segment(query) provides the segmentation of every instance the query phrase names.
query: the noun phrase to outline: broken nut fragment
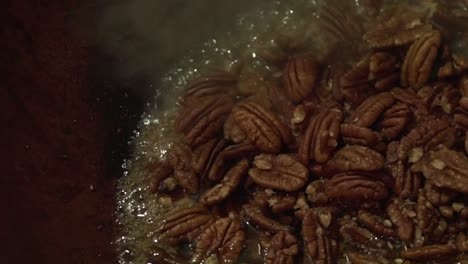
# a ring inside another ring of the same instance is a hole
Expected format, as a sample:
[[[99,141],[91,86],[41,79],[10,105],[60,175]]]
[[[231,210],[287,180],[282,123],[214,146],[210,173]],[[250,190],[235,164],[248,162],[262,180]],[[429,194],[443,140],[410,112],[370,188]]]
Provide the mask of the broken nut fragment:
[[[271,241],[271,245],[268,249],[265,259],[265,264],[295,264],[295,258],[299,253],[299,247],[298,242],[294,235],[288,232],[284,231],[280,231],[273,237]]]

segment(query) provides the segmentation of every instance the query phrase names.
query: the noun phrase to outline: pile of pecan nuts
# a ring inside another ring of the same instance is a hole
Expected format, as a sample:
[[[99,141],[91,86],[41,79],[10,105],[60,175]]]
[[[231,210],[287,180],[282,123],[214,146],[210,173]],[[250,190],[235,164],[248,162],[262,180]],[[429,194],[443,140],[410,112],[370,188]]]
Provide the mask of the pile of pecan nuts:
[[[245,74],[221,73],[200,77],[188,86],[180,101],[181,108],[175,126],[182,139],[172,145],[167,160],[156,161],[151,172],[151,190],[176,200],[183,196],[193,197],[194,204],[173,210],[159,222],[158,239],[169,245],[191,244],[193,263],[235,263],[246,250],[246,240],[257,239],[265,263],[337,263],[339,257],[346,258],[352,263],[418,263],[454,261],[468,251],[468,205],[466,199],[468,192],[468,61],[451,52],[444,39],[444,34],[432,25],[411,17],[385,17],[363,36],[369,51],[356,64],[341,71],[330,62],[320,61],[312,54],[284,49],[280,51],[257,51],[262,60],[285,70],[278,79],[253,72]],[[248,224],[257,231],[256,237],[247,237]],[[169,255],[164,255],[166,263],[173,263]]]

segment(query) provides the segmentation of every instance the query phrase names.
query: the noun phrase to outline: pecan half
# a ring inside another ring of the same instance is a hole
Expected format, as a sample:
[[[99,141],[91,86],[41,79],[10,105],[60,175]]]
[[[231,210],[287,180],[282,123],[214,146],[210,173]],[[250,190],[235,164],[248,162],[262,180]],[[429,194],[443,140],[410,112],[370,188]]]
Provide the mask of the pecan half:
[[[367,41],[371,48],[386,48],[390,47],[403,46],[413,42],[414,41],[433,32],[432,25],[423,23],[421,19],[417,15],[405,10],[405,12],[393,12],[379,16],[377,21],[364,36],[364,40]]]
[[[295,256],[299,254],[299,247],[298,242],[294,235],[288,232],[284,231],[280,231],[272,238],[270,247],[268,249],[265,259],[265,264],[295,264]]]
[[[457,250],[456,246],[452,243],[437,245],[430,245],[428,246],[411,248],[401,252],[401,257],[405,259],[420,261],[440,260],[452,257],[457,254]]]
[[[366,98],[371,95],[375,93],[372,88],[373,88],[369,80],[369,67],[371,55],[368,54],[353,66],[353,68],[348,71],[339,78],[339,85],[342,94],[345,100],[350,103],[354,105],[358,105]]]
[[[289,143],[291,138],[290,132],[287,126],[282,123],[276,115],[257,104],[252,102],[245,102],[237,105],[233,108],[232,113],[234,119],[249,141],[256,146],[262,151],[269,153],[277,153],[281,150],[283,143]]]
[[[368,229],[375,234],[380,236],[389,237],[393,237],[397,236],[395,231],[392,227],[390,220],[384,220],[380,217],[371,213],[366,210],[362,209],[358,211],[358,221]]]
[[[411,217],[417,216],[413,209],[411,204],[406,204],[403,200],[399,199],[393,199],[387,207],[387,213],[390,219],[397,229],[397,234],[400,239],[406,242],[411,242],[413,238],[414,229],[413,222]]]
[[[189,84],[185,90],[182,98],[184,105],[189,105],[200,100],[201,99],[205,99],[209,97],[219,97],[227,94],[234,95],[236,87],[237,79],[234,75],[227,73],[221,73],[200,77]]]
[[[392,140],[399,136],[405,127],[408,123],[410,119],[410,110],[406,104],[402,103],[396,103],[391,107],[384,112],[382,116],[382,120],[378,124],[377,126],[386,140]]]
[[[388,192],[387,188],[384,183],[378,180],[362,175],[358,173],[343,173],[334,176],[331,180],[327,181],[325,185],[325,191],[329,198],[343,200],[380,200],[385,198],[388,196]]]
[[[287,231],[289,228],[285,225],[281,224],[278,222],[266,216],[266,215],[259,206],[248,204],[244,204],[242,207],[246,218],[252,222],[254,224],[259,227],[267,230],[276,232],[283,231]]]
[[[352,264],[390,264],[391,262],[381,256],[374,255],[370,254],[363,254],[353,251],[349,251],[345,253],[347,255]]]
[[[175,244],[179,242],[191,241],[200,235],[203,230],[214,222],[214,218],[209,213],[206,207],[200,205],[196,205],[189,208],[176,209],[163,218],[161,222],[161,226],[156,231],[160,234],[159,239],[166,241],[171,244]]]
[[[430,202],[432,204],[435,206],[445,205],[450,203],[458,194],[448,189],[446,189],[440,188],[435,186],[429,182],[426,182],[424,186],[424,192],[426,197]]]
[[[223,148],[225,144],[225,141],[214,138],[214,139],[208,141],[204,143],[193,149],[192,162],[192,167],[196,173],[203,177],[207,174],[212,165]]]
[[[176,120],[176,132],[184,134],[186,142],[193,147],[206,142],[214,137],[218,134],[229,114],[233,106],[233,100],[226,96],[222,96],[218,97],[209,97],[190,104],[183,108]]]
[[[223,218],[218,220],[212,225],[205,229],[196,242],[196,245],[192,259],[192,263],[201,263],[212,254],[217,254],[220,263],[235,263],[243,248],[246,237],[245,232],[242,230],[240,222],[238,219]]]
[[[368,245],[374,237],[372,233],[368,230],[357,225],[358,224],[351,220],[348,221],[344,220],[340,224],[341,226],[339,230],[341,236],[345,242],[352,244]]]
[[[225,199],[232,193],[235,191],[240,184],[244,175],[246,174],[249,167],[249,163],[247,159],[243,158],[245,159],[240,160],[237,164],[228,171],[225,176],[221,182],[205,192],[201,196],[199,200],[202,204],[211,205],[216,204],[221,202]]]
[[[401,161],[398,161],[395,170],[397,171],[393,175],[395,179],[395,192],[399,197],[403,199],[408,199],[406,198],[412,199],[416,198],[420,188],[422,187],[422,175],[419,173],[413,172],[409,170],[405,170],[403,165]]]
[[[360,104],[356,110],[352,113],[348,120],[350,124],[353,124],[357,126],[364,127],[370,127],[380,116],[385,110],[393,104],[395,99],[392,94],[388,92],[385,92],[368,98]]]
[[[275,192],[269,189],[260,189],[262,190],[257,190],[254,194],[253,202],[258,205],[262,208],[270,208],[272,213],[276,214],[280,214],[291,210],[295,207],[296,203],[296,195],[287,194]]]
[[[440,218],[440,215],[438,211],[426,198],[424,192],[419,192],[418,197],[416,208],[416,212],[417,216],[416,217],[417,223],[419,228],[425,236],[429,236],[437,226]]]
[[[235,143],[240,143],[246,140],[246,136],[239,127],[235,121],[231,114],[227,119],[224,124],[224,129],[223,127],[224,134],[224,138],[231,141]]]
[[[283,75],[283,83],[286,96],[292,101],[296,103],[301,101],[313,92],[315,84],[318,78],[319,70],[319,66],[315,59],[310,56],[300,56],[296,57],[290,58],[284,70]]]
[[[253,163],[254,167],[249,170],[249,174],[253,181],[262,187],[285,191],[289,192],[296,191],[304,187],[308,179],[308,169],[291,155],[283,154],[276,156],[269,154],[263,154],[256,156]]]
[[[464,193],[468,193],[468,158],[463,153],[454,151],[442,146],[436,150],[429,153],[423,160],[420,169],[426,178],[428,180],[437,187],[453,190]]]
[[[173,169],[173,174],[179,185],[190,193],[193,194],[197,193],[199,189],[199,180],[198,176],[195,172],[192,167],[192,152],[189,146],[185,144],[177,143],[174,144],[169,153],[169,162]]]
[[[310,123],[305,132],[298,151],[299,159],[303,164],[307,165],[310,160],[321,163],[326,162],[332,155],[338,144],[338,139],[340,135],[340,126],[343,116],[342,111],[336,108],[329,108],[324,110],[315,116]]]
[[[413,43],[410,47],[406,55],[401,71],[401,84],[405,87],[412,87],[418,89],[426,83],[430,77],[431,69],[437,56],[438,50],[441,44],[441,36],[440,32],[436,31],[430,35],[422,37]]]
[[[357,126],[352,124],[341,124],[341,134],[344,142],[351,144],[366,146],[372,147],[378,144],[382,139],[380,135],[369,128]]]
[[[374,86],[377,91],[382,91],[387,90],[394,87],[399,80],[399,72],[400,64],[396,57],[389,53],[383,52],[378,52],[373,54],[370,58],[369,69],[369,75],[368,79],[374,81]]]
[[[443,61],[437,73],[437,76],[441,79],[450,77],[462,74],[463,72],[468,70],[468,62],[467,58],[457,54],[453,54],[449,51],[447,47],[444,47]]]
[[[411,152],[415,148],[422,148],[423,152],[426,152],[440,144],[444,144],[445,146],[450,147],[454,144],[455,138],[455,129],[450,127],[447,121],[442,120],[438,119],[431,119],[420,124],[415,128],[410,131],[406,136],[402,138],[399,148],[399,159],[405,162]]]
[[[305,259],[313,263],[331,264],[336,262],[336,258],[338,254],[338,246],[337,241],[327,234],[322,225],[319,224],[319,217],[314,210],[307,210],[304,216],[302,223],[302,237],[303,235],[305,250],[304,248]]]
[[[328,203],[329,198],[326,192],[325,191],[326,181],[324,180],[317,180],[312,182],[308,185],[306,189],[307,199],[312,203],[315,205],[323,205],[327,203]]]
[[[369,148],[363,146],[351,145],[347,145],[337,151],[333,157],[328,162],[323,165],[317,165],[312,168],[312,172],[320,176],[329,177],[341,172],[352,171],[376,171],[382,169],[384,166],[385,159],[381,154]]]

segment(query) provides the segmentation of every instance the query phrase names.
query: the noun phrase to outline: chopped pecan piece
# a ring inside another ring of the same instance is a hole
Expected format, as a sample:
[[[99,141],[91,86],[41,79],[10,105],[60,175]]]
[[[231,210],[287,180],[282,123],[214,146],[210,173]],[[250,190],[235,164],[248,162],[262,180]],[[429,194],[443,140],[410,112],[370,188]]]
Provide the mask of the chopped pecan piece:
[[[238,219],[223,218],[218,220],[212,225],[206,228],[197,240],[194,254],[192,259],[192,263],[201,263],[212,254],[217,254],[220,263],[235,263],[244,246],[244,242],[246,238],[245,232],[242,230],[240,222]]]
[[[199,188],[199,179],[192,167],[192,152],[189,146],[185,144],[175,143],[169,153],[169,162],[173,169],[174,178],[177,180],[179,185],[190,193],[193,194],[197,193]]]
[[[312,182],[307,186],[306,191],[307,197],[309,201],[315,205],[322,205],[328,203],[329,198],[325,191],[326,181],[324,180],[317,180]]]
[[[209,97],[219,97],[227,94],[234,95],[236,87],[237,79],[234,75],[227,73],[221,73],[219,74],[215,74],[198,78],[189,84],[184,93],[182,98],[184,105],[190,105],[200,100],[201,99],[205,99]]]
[[[315,84],[318,78],[319,70],[318,71],[319,66],[315,59],[310,56],[302,56],[290,58],[284,70],[283,75],[283,82],[286,95],[289,99],[296,103],[301,101],[313,92]]]
[[[285,225],[281,224],[274,220],[270,218],[268,218],[261,208],[255,205],[247,204],[246,204],[242,206],[242,207],[246,218],[259,227],[267,230],[276,232],[283,231],[287,231],[288,227]]]
[[[219,97],[209,97],[190,104],[183,108],[176,120],[176,132],[185,134],[185,140],[190,146],[194,147],[200,144],[204,143],[213,138],[218,134],[229,114],[233,106],[233,99],[226,96]]]
[[[426,152],[440,144],[444,144],[445,146],[450,147],[454,144],[455,136],[455,129],[450,127],[449,126],[448,122],[438,119],[431,119],[420,124],[415,128],[413,129],[401,140],[399,148],[399,160],[406,161],[411,151],[415,148],[422,148],[423,152]]]
[[[415,212],[410,207],[411,205],[406,204],[400,199],[394,199],[387,207],[387,213],[390,219],[397,229],[397,234],[400,239],[406,242],[412,242],[414,228],[413,223],[411,216],[415,217]]]
[[[256,146],[262,151],[269,153],[277,153],[281,150],[283,143],[289,143],[291,138],[290,132],[287,126],[282,123],[277,116],[256,103],[248,102],[237,104],[232,111],[233,117],[236,122],[249,141]]]
[[[417,15],[405,10],[405,12],[393,12],[379,16],[377,21],[364,36],[364,40],[367,41],[371,48],[384,48],[402,46],[409,44],[416,40],[433,32],[432,25],[423,23]]]
[[[438,187],[453,190],[464,193],[468,193],[468,159],[465,154],[448,149],[442,146],[436,150],[431,152],[425,156],[421,163],[421,168],[419,168],[427,179],[433,184]]]
[[[292,210],[296,204],[296,195],[287,194],[275,192],[269,189],[264,190],[258,190],[254,193],[254,197],[253,202],[258,205],[262,208],[270,208],[272,213],[279,214]]]
[[[362,127],[351,124],[341,124],[341,132],[343,139],[346,143],[367,146],[371,147],[377,145],[382,139],[380,135],[369,128]]]
[[[401,161],[398,161],[396,165],[395,172],[396,174],[393,175],[395,179],[395,192],[399,197],[403,199],[408,199],[406,198],[412,199],[416,198],[420,188],[422,187],[422,175],[419,173],[413,172],[409,170],[405,170],[403,165]]]
[[[374,255],[370,254],[363,254],[353,251],[348,251],[350,252],[346,252],[346,256],[350,259],[351,263],[356,264],[390,264],[391,262],[381,256]]]
[[[394,98],[392,94],[388,92],[384,92],[374,96],[369,97],[363,102],[359,106],[351,115],[348,123],[353,124],[357,126],[364,127],[370,127],[380,116],[384,111],[394,103]]]
[[[457,254],[457,250],[456,246],[452,243],[437,245],[430,245],[428,246],[411,248],[401,252],[401,258],[412,260],[419,261],[429,261],[446,259],[454,256]]]
[[[358,221],[368,229],[375,234],[380,236],[389,237],[393,237],[397,236],[395,231],[392,227],[390,220],[384,220],[380,217],[371,213],[366,210],[362,209],[358,211]]]
[[[167,216],[162,219],[160,228],[156,231],[160,234],[159,239],[166,241],[171,244],[175,244],[179,242],[190,241],[194,240],[203,230],[214,222],[214,218],[209,213],[206,207],[200,205],[196,205],[189,208],[176,209],[168,214]]]
[[[272,238],[270,247],[268,249],[265,259],[265,264],[295,264],[295,258],[299,253],[299,247],[298,242],[294,235],[288,232],[284,231],[280,231]]]
[[[306,211],[302,223],[302,237],[303,235],[305,250],[304,248],[305,259],[314,263],[332,264],[335,263],[338,252],[338,245],[337,241],[333,239],[319,223],[319,217],[315,211],[310,209]]]
[[[397,103],[385,111],[382,117],[382,120],[378,123],[378,127],[386,140],[392,140],[399,136],[402,131],[404,130],[410,119],[410,111],[407,105],[403,103]]]
[[[334,176],[331,180],[327,181],[325,185],[325,191],[329,198],[341,200],[348,200],[352,201],[357,200],[380,200],[386,198],[388,195],[388,191],[384,183],[380,181],[366,176],[359,173],[343,173]]]
[[[449,51],[447,47],[444,47],[443,61],[442,64],[437,73],[437,76],[441,79],[451,77],[462,74],[463,72],[468,70],[468,59],[462,56],[457,54],[453,54]]]
[[[354,221],[350,220],[343,220],[340,224],[341,226],[339,230],[341,236],[345,242],[353,244],[368,245],[370,241],[374,238],[373,234],[368,230],[357,225]]]
[[[323,163],[329,159],[338,145],[338,139],[340,135],[340,124],[342,120],[343,114],[338,108],[329,108],[322,111],[313,118],[306,130],[299,147],[299,158],[302,163],[307,165],[311,159],[316,162]]]
[[[312,168],[312,172],[321,176],[329,177],[341,172],[352,171],[376,171],[382,169],[384,166],[385,159],[381,154],[369,148],[363,146],[353,145],[347,145],[337,151],[333,157],[328,162],[323,165],[317,165]]]
[[[440,218],[440,215],[438,211],[426,198],[424,192],[419,192],[418,197],[416,208],[416,212],[417,216],[416,217],[417,223],[419,228],[425,236],[429,236],[437,226]]]
[[[207,205],[211,205],[219,203],[226,199],[229,195],[235,191],[240,184],[243,177],[246,174],[249,167],[249,163],[247,159],[243,158],[245,159],[240,160],[237,164],[228,171],[222,181],[201,195],[200,202]]]
[[[430,202],[432,204],[435,206],[445,205],[450,203],[457,195],[457,193],[447,189],[440,188],[436,186],[435,186],[429,182],[426,182],[424,186],[424,192],[426,197]]]
[[[426,83],[430,77],[431,69],[437,56],[439,48],[441,44],[441,36],[440,32],[436,31],[430,35],[422,37],[413,43],[410,47],[406,55],[401,71],[401,84],[405,87],[410,87],[418,89]]]
[[[397,58],[389,53],[383,52],[377,52],[372,55],[370,59],[369,68],[369,75],[368,79],[374,81],[374,86],[377,91],[382,91],[387,90],[393,87],[399,80],[399,70],[400,66]]]
[[[249,174],[253,181],[262,187],[285,191],[289,192],[296,191],[304,187],[308,179],[308,169],[291,155],[283,154],[276,156],[269,154],[263,154],[256,156],[253,163],[254,167],[249,170]]]

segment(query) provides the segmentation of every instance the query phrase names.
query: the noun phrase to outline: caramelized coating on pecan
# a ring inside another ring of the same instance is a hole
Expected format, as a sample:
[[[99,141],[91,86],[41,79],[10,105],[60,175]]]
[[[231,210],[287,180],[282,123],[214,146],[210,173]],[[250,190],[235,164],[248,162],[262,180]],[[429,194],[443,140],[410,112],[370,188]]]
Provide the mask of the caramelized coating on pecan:
[[[413,43],[410,47],[406,55],[401,71],[401,84],[405,87],[411,87],[415,89],[419,89],[422,86],[429,80],[432,67],[438,53],[438,50],[441,44],[441,36],[440,32],[436,31],[430,35],[422,37]]]
[[[437,245],[433,245],[413,248],[402,251],[401,256],[405,259],[419,261],[442,260],[452,257],[457,254],[457,250],[456,246],[452,243]]]
[[[380,217],[377,215],[375,215],[364,209],[358,210],[358,214],[357,218],[359,222],[372,232],[377,235],[387,237],[395,237],[396,233],[394,229],[392,228],[392,224],[390,220],[385,220]]]
[[[266,215],[259,206],[250,204],[244,204],[242,207],[246,218],[254,224],[263,229],[276,232],[281,231],[288,231],[288,226],[281,224],[278,222],[272,219],[267,216]]]
[[[191,146],[195,146],[204,143],[213,138],[218,134],[229,114],[233,106],[233,102],[232,98],[225,96],[221,96],[217,97],[209,97],[205,99],[201,99],[186,106],[182,110],[176,120],[176,132],[184,134],[186,142]]]
[[[304,134],[304,135],[299,147],[298,153],[300,161],[304,164],[308,164],[310,160],[321,163],[323,163],[330,159],[334,151],[338,145],[338,139],[340,135],[340,124],[344,115],[339,109],[332,107],[322,111],[313,118]]]
[[[218,220],[212,225],[206,228],[197,240],[196,245],[192,259],[192,263],[202,263],[206,258],[212,254],[217,254],[220,263],[235,263],[241,252],[244,247],[244,243],[246,239],[245,232],[242,230],[240,221],[237,219],[223,218]]]
[[[256,156],[253,163],[254,167],[249,170],[249,174],[253,181],[262,187],[291,192],[292,191],[296,191],[304,187],[308,179],[308,169],[291,155],[283,154],[276,156],[269,154],[262,154],[257,156]]]
[[[222,181],[218,184],[214,186],[201,195],[200,202],[207,205],[211,205],[219,203],[226,199],[229,195],[235,191],[240,184],[244,176],[247,172],[249,167],[249,163],[247,159],[243,158],[245,159],[240,160],[237,164],[228,171]]]
[[[384,92],[374,96],[370,97],[360,104],[356,110],[350,115],[348,123],[353,124],[357,126],[364,127],[370,127],[380,116],[384,111],[394,103],[394,98],[392,94],[388,92]]]
[[[426,199],[424,192],[419,192],[418,197],[416,208],[416,214],[417,214],[416,218],[419,228],[425,236],[429,236],[437,226],[440,219],[440,215],[438,210]]]
[[[329,236],[323,226],[319,224],[319,217],[317,214],[317,212],[311,209],[306,212],[303,219],[302,224],[302,235],[304,240],[305,252],[305,259],[313,263],[319,263],[330,264],[335,263],[338,252],[338,245],[336,240]]]
[[[283,143],[289,143],[291,139],[290,132],[286,125],[283,124],[275,114],[267,110],[258,104],[250,102],[246,102],[236,105],[232,111],[233,117],[236,122],[249,141],[256,146],[262,151],[269,153],[277,153],[281,150]]]
[[[351,144],[366,146],[372,147],[378,144],[382,139],[381,135],[374,131],[369,128],[362,127],[351,124],[341,124],[341,133],[344,142]]]
[[[361,173],[343,173],[334,176],[331,180],[327,181],[325,185],[325,191],[328,197],[333,199],[354,201],[371,200],[380,200],[386,198],[388,195],[388,191],[386,185],[382,182],[376,179],[368,177]]]
[[[196,205],[191,207],[178,209],[171,212],[161,220],[162,225],[156,230],[160,235],[159,239],[167,242],[173,244],[186,241],[192,241],[201,234],[205,228],[209,226],[214,222],[214,218],[209,213],[208,209],[201,205]]]
[[[406,204],[403,200],[399,199],[393,199],[387,207],[387,213],[390,219],[397,229],[397,234],[400,239],[406,242],[411,242],[413,237],[414,228],[413,224],[412,217],[417,216],[416,215],[410,204]]]
[[[177,180],[179,185],[190,193],[194,194],[198,192],[199,188],[199,179],[192,167],[192,152],[189,146],[185,144],[175,144],[169,153],[169,162],[173,169],[174,178]]]
[[[429,152],[420,163],[420,169],[425,177],[433,184],[438,187],[453,190],[464,193],[468,193],[468,159],[465,154],[448,149],[442,145],[437,150]]]
[[[406,126],[410,120],[410,116],[411,116],[409,107],[403,103],[396,103],[385,111],[382,116],[382,120],[378,123],[378,127],[386,140],[392,140],[399,136]]]
[[[246,140],[246,136],[239,127],[232,116],[233,115],[229,115],[229,116],[224,124],[224,129],[223,127],[224,134],[224,138],[231,141],[235,143],[240,143]]]
[[[316,83],[318,78],[319,72],[319,68],[318,64],[315,59],[310,56],[300,56],[296,57],[290,58],[284,70],[283,75],[283,82],[286,96],[291,100],[296,103],[300,102],[309,95],[313,92]]]
[[[295,258],[299,253],[299,247],[298,242],[294,235],[288,232],[284,231],[280,231],[273,237],[271,241],[271,245],[268,249],[265,259],[265,264],[295,264]]]
[[[214,139],[210,140],[205,143],[200,145],[193,149],[192,162],[192,167],[197,174],[203,177],[206,176],[209,170],[223,148],[225,144],[225,141],[214,138]]]

